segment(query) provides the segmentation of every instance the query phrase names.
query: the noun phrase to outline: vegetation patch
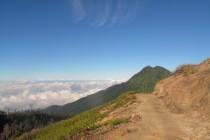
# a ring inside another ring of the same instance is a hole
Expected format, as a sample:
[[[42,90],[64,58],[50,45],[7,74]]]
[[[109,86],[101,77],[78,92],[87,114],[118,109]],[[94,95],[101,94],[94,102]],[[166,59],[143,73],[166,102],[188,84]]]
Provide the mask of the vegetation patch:
[[[107,122],[104,124],[99,125],[97,123],[107,116],[109,112],[113,111],[113,110],[135,100],[135,95],[129,92],[120,96],[114,100],[106,104],[82,113],[70,119],[62,121],[57,123],[51,124],[48,126],[42,129],[36,130],[29,133],[27,133],[16,139],[19,140],[64,140],[73,137],[73,136],[86,131],[94,130],[104,125],[110,124],[111,126],[115,126],[123,123],[128,122],[128,119],[119,119],[111,120]],[[100,110],[110,110],[108,111],[100,112],[102,111]]]
[[[193,74],[197,72],[197,70],[196,66],[191,64],[186,64],[188,65],[184,65],[180,66],[177,68],[175,73],[180,74],[178,73],[183,74],[185,75],[183,76],[188,76]]]
[[[121,124],[128,123],[129,122],[129,118],[117,118],[119,119],[114,119],[107,122],[107,124],[112,126],[113,127],[117,126]]]

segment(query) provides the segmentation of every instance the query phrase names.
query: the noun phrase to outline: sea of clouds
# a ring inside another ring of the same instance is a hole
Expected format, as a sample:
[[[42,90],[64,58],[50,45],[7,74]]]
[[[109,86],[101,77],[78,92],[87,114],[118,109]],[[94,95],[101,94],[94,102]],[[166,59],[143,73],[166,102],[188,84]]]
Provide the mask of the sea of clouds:
[[[10,82],[0,82],[0,110],[9,111],[16,111],[32,109],[39,109],[47,107],[51,105],[63,105],[77,100],[81,98],[94,93],[98,91],[102,90],[115,84],[120,83],[120,81],[106,80],[102,81],[28,81],[20,82],[22,81]]]

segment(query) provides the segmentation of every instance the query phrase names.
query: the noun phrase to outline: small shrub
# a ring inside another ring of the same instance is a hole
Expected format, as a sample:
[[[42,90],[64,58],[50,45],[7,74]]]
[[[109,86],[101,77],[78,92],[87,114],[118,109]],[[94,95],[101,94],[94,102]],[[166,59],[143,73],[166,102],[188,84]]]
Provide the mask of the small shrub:
[[[115,119],[110,121],[109,124],[114,127],[115,126],[125,123],[126,123],[130,120],[128,118],[125,118],[121,119]]]

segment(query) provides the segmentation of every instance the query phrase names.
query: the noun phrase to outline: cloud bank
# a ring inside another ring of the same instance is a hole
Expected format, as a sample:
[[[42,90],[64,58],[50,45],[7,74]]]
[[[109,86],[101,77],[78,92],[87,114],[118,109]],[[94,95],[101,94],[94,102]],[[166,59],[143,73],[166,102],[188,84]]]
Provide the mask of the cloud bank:
[[[31,109],[36,109],[43,108],[47,107],[51,105],[61,105],[75,101],[81,98],[94,93],[98,91],[106,88],[114,84],[116,84],[120,82],[118,81],[106,80],[108,81],[49,81],[15,82],[0,82],[0,110],[8,111],[6,110],[14,111],[18,110],[16,111]]]
[[[117,24],[127,23],[131,22],[135,20],[139,13],[140,5],[140,1],[138,0],[71,0],[71,7],[74,19],[78,22],[85,21],[90,22],[90,24],[97,26],[102,26],[109,25],[111,26]]]

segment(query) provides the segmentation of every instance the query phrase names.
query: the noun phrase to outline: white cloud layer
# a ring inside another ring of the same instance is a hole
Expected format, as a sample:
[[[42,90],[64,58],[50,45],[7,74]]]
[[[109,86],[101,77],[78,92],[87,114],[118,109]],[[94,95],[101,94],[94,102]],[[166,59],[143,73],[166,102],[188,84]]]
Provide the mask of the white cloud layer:
[[[105,81],[38,81],[16,82],[0,82],[0,110],[4,110],[4,111],[8,110],[13,111],[17,110],[36,109],[43,108],[47,107],[51,105],[61,105],[75,101],[81,98],[94,93],[98,91],[106,88],[112,85],[119,83],[119,81],[107,80]]]

